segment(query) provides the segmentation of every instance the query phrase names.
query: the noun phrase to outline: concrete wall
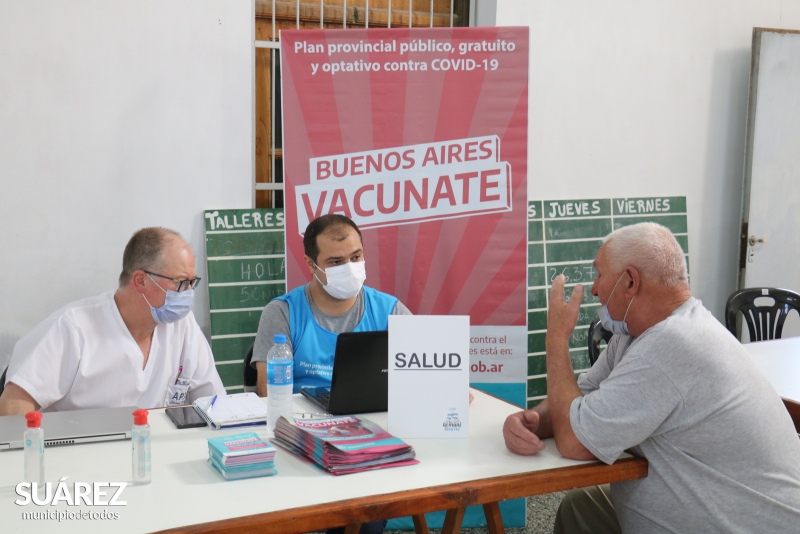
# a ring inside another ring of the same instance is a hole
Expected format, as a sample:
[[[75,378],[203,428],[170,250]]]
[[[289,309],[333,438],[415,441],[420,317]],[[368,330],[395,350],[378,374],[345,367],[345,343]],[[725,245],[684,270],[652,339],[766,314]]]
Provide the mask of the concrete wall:
[[[172,228],[182,233],[196,250],[198,275],[205,275],[203,209],[251,207],[253,191],[253,8],[251,0],[143,0],[128,3],[99,0],[38,0],[34,2],[0,0],[0,222],[0,362],[4,366],[17,339],[52,311],[73,300],[116,288],[124,245],[139,227],[158,225]],[[208,327],[207,291],[199,291],[195,311],[202,327]]]
[[[737,286],[738,245],[752,28],[763,27],[800,29],[800,0],[656,0],[645,2],[630,0],[578,0],[567,2],[551,0],[501,0],[497,2],[497,24],[530,26],[529,199],[597,198],[686,195],[688,207],[691,284],[694,293],[720,320],[727,297]]]

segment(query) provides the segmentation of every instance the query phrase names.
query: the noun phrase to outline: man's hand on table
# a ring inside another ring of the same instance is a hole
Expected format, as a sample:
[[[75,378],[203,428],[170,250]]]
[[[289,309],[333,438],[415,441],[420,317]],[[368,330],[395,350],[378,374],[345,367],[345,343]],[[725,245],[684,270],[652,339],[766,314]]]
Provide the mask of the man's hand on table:
[[[539,425],[539,414],[533,410],[525,410],[513,414],[507,417],[503,427],[503,434],[506,446],[511,452],[521,455],[532,455],[541,451],[545,448],[544,444],[535,433],[538,429]]]

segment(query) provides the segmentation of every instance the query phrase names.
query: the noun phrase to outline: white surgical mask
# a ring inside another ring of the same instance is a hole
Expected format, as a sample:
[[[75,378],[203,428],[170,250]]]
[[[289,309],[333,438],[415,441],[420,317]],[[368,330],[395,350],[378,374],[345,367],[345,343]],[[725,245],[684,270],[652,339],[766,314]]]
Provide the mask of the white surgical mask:
[[[597,313],[600,322],[605,329],[615,335],[624,334],[629,335],[628,326],[626,322],[627,315],[633,300],[632,298],[625,313],[623,320],[619,321],[611,318],[608,308],[608,304],[602,305],[599,309]],[[617,281],[609,297],[608,302],[610,302],[613,293],[622,277],[626,273],[623,273]]]
[[[328,294],[337,299],[341,300],[345,300],[356,296],[361,289],[366,278],[365,267],[365,261],[359,262],[351,262],[323,269],[314,263],[315,267],[326,274],[327,285],[323,284],[323,287]],[[317,281],[323,282],[317,277]]]
[[[156,285],[166,293],[165,301],[163,305],[157,308],[152,306],[142,292],[142,296],[150,307],[151,315],[155,322],[162,324],[175,322],[185,317],[192,309],[194,289],[189,289],[179,293],[172,290],[165,290],[157,283],[153,280]],[[152,278],[148,273],[148,277]]]

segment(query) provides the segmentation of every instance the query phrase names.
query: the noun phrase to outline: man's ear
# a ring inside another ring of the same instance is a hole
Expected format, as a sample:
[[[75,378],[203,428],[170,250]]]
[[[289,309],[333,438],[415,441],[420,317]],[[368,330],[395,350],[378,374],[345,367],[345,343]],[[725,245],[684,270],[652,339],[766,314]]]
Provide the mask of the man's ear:
[[[304,260],[307,265],[309,269],[310,275],[311,273],[313,277],[314,272],[316,268],[315,263],[309,256],[305,255],[304,256]]]
[[[140,293],[143,293],[145,289],[145,278],[147,277],[146,273],[142,270],[138,270],[133,273],[131,279],[131,283],[136,291]]]
[[[627,284],[625,290],[626,295],[630,297],[636,296],[639,292],[641,288],[641,278],[640,274],[636,268],[631,266],[627,266],[625,272],[629,279]]]

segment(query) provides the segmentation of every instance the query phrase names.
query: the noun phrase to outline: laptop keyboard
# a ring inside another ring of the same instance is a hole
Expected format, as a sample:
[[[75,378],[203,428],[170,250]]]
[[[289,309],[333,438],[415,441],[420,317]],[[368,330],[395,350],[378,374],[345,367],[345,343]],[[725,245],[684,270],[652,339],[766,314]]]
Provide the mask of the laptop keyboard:
[[[325,405],[329,405],[330,399],[330,390],[325,390],[327,391],[318,391],[315,395],[318,400]]]

